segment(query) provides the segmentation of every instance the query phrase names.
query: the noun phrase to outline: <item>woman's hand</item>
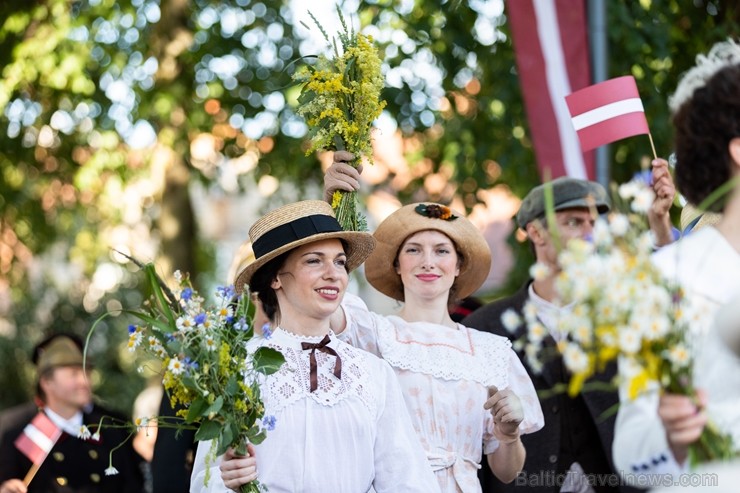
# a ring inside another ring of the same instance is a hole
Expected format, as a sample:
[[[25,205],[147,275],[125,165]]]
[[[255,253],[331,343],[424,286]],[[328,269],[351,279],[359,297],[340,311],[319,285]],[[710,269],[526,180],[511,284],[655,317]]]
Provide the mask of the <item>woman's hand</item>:
[[[225,486],[237,492],[241,486],[257,479],[258,475],[256,464],[255,450],[253,444],[247,444],[247,456],[236,455],[231,447],[224,455],[220,466],[221,476]]]
[[[488,398],[484,405],[484,409],[490,410],[494,419],[494,437],[502,443],[507,444],[515,442],[519,439],[519,426],[524,418],[523,407],[520,400],[511,389],[498,390],[494,385],[488,388]]]
[[[674,200],[676,189],[671,174],[669,170],[667,161],[663,159],[656,159],[652,161],[652,187],[655,194],[655,198],[648,213],[648,221],[651,229],[655,236],[656,242],[656,246],[665,246],[673,241],[673,230],[669,212]]]
[[[344,151],[336,151],[333,158],[335,162],[328,168],[324,177],[324,200],[331,203],[334,192],[338,190],[350,192],[358,190],[360,186],[359,180],[362,169],[361,165],[356,168],[347,163],[352,162],[355,158],[354,154]]]
[[[676,461],[681,465],[687,458],[689,445],[697,441],[701,435],[707,422],[707,416],[705,410],[707,398],[704,390],[697,390],[696,400],[688,396],[672,394],[661,394],[659,402],[658,414],[662,421],[666,432],[667,441]]]

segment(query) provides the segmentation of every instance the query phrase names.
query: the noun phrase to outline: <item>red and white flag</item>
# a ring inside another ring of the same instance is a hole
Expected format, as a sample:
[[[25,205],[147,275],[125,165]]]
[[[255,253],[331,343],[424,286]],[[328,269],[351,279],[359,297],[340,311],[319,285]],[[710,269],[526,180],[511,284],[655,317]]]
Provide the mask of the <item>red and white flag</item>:
[[[643,107],[634,77],[630,76],[623,76],[596,84],[572,93],[565,98],[572,118],[573,125],[578,135],[582,150],[585,152],[606,144],[628,137],[641,134],[649,134],[649,130]]]
[[[543,179],[564,176],[585,179],[595,179],[595,160],[593,151],[585,154],[581,151],[576,133],[573,129],[564,97],[574,91],[586,87],[591,83],[585,0],[507,0],[506,5],[507,18],[511,27],[517,67],[532,140],[540,174]]]
[[[34,465],[40,465],[45,459],[54,446],[56,442],[62,434],[62,430],[56,426],[46,414],[39,412],[25,428],[21,434],[14,443],[16,447],[28,457]]]

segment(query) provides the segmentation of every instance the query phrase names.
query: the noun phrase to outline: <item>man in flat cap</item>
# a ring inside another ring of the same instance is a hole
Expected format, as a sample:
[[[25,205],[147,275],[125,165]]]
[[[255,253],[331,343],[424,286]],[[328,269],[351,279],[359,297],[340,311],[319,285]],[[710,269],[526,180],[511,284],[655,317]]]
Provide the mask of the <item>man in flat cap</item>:
[[[620,401],[617,392],[589,391],[572,398],[563,392],[551,392],[540,400],[546,424],[542,430],[522,437],[527,454],[522,474],[510,484],[504,484],[495,479],[485,463],[479,474],[484,493],[525,490],[539,492],[601,492],[636,491],[623,486],[613,464],[611,447],[614,434],[615,412],[608,412]],[[512,334],[503,327],[500,316],[508,309],[513,309],[523,318],[522,311],[526,302],[531,301],[536,308],[538,317],[549,333],[543,345],[558,355],[556,343],[562,338],[556,327],[559,311],[571,309],[555,303],[555,279],[560,269],[557,262],[558,249],[552,231],[554,227],[561,246],[575,238],[587,238],[591,235],[597,215],[609,212],[610,205],[606,190],[598,182],[562,177],[534,188],[525,197],[516,216],[517,225],[525,231],[533,248],[537,262],[548,266],[548,274],[528,282],[512,296],[492,302],[475,311],[461,322],[465,325],[506,337],[513,341],[525,336],[526,327],[521,327]],[[667,172],[665,161],[661,160],[659,173],[655,173],[654,189],[659,197],[649,218],[659,244],[672,237],[670,220],[668,213],[674,192],[672,180],[663,178]],[[561,357],[555,357],[539,371],[533,370],[520,350],[518,354],[538,392],[549,391],[569,381]],[[546,215],[546,187],[551,189],[555,223],[547,224]],[[611,368],[598,377],[606,381],[610,380],[617,368]]]
[[[128,437],[128,429],[105,427],[105,420],[102,429],[97,428],[103,416],[115,417],[121,425],[120,417],[92,404],[92,394],[89,379],[83,367],[82,342],[74,336],[66,334],[56,334],[41,342],[34,350],[33,358],[38,374],[37,393],[43,405],[39,416],[30,416],[28,420],[5,432],[0,445],[0,493],[141,493],[143,486],[139,463],[141,459],[133,450],[130,441],[124,444]],[[39,436],[37,423],[45,423],[52,429],[60,430],[59,437],[44,460],[31,479],[28,474],[34,464],[28,456],[18,448],[19,438],[24,435],[43,447],[48,438]],[[122,444],[112,455],[112,464],[119,474],[107,475],[110,451]]]

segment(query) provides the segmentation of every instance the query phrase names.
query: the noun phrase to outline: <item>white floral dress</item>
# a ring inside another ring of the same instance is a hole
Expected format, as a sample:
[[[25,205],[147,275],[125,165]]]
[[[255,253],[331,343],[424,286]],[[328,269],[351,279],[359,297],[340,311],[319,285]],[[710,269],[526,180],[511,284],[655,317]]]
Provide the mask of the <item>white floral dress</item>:
[[[338,337],[354,345],[382,357],[392,366],[398,378],[414,426],[442,491],[470,493],[482,491],[477,475],[483,453],[490,454],[498,448],[498,442],[493,436],[494,423],[491,413],[482,407],[488,396],[488,387],[494,386],[500,389],[511,388],[521,401],[524,409],[524,419],[520,426],[520,433],[531,433],[543,427],[544,421],[538,398],[532,383],[508,339],[459,325],[456,330],[445,326],[420,322],[409,323],[396,316],[382,316],[369,311],[362,300],[352,295],[346,295],[342,305],[347,318],[347,327]]]

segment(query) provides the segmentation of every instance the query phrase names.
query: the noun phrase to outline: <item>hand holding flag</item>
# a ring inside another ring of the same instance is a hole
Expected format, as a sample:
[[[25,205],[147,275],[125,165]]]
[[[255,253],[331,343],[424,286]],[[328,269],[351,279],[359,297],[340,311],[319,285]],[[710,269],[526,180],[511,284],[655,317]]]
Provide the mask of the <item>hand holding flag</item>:
[[[590,86],[575,92],[565,97],[574,127],[577,132],[582,151],[585,152],[606,144],[628,137],[641,134],[647,134],[650,138],[651,145],[657,158],[640,97],[634,77],[630,76],[622,76]]]
[[[20,436],[14,442],[15,446],[33,463],[33,467],[29,471],[24,480],[24,484],[28,485],[56,443],[62,433],[61,429],[57,427],[45,413],[39,412],[24,429]]]

